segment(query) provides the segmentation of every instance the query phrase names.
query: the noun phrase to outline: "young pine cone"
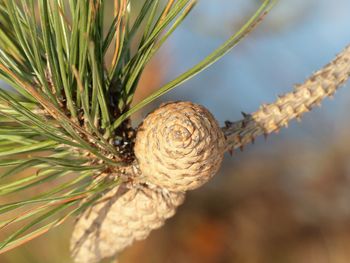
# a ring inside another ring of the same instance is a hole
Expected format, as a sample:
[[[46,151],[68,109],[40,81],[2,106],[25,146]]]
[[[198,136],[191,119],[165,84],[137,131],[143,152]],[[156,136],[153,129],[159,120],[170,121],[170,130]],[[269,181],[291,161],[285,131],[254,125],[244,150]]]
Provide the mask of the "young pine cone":
[[[152,230],[161,227],[166,219],[174,215],[176,209],[184,200],[184,193],[163,193],[159,190],[153,190],[145,187],[139,188],[128,189],[123,185],[108,191],[102,199],[82,213],[79,217],[74,228],[71,240],[71,253],[76,263],[95,263],[105,258],[112,257],[137,240],[141,240],[146,238]]]
[[[163,105],[147,116],[138,130],[134,150],[141,171],[144,176],[145,181],[165,189],[176,192],[195,189],[201,186],[214,176],[220,167],[223,158],[225,141],[224,135],[213,115],[205,107],[189,102],[172,102]]]

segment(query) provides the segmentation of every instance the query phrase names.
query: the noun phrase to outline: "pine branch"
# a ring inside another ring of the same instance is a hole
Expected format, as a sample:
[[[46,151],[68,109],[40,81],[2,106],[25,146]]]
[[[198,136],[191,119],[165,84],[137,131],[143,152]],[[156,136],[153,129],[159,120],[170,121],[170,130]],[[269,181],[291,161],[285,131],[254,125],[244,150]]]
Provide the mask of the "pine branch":
[[[283,127],[287,127],[289,122],[294,119],[300,119],[304,113],[308,112],[315,106],[320,105],[321,101],[327,97],[331,97],[350,77],[350,46],[347,46],[335,59],[311,76],[302,84],[295,87],[294,91],[279,97],[274,103],[261,106],[259,110],[251,114],[243,114],[245,119],[235,122],[226,122],[226,127],[222,128],[227,139],[226,142],[227,143],[226,150],[230,151],[237,148],[241,148],[248,144],[253,142],[257,136],[264,135],[266,136],[273,132],[277,132]]]

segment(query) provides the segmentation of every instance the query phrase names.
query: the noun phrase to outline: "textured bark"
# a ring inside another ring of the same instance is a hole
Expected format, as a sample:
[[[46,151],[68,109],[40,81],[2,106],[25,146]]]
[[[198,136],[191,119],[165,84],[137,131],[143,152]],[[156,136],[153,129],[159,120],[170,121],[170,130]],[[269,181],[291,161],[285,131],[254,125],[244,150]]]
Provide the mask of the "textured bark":
[[[217,122],[210,112],[202,106],[189,102],[172,102],[163,105],[147,116],[138,130],[134,151],[145,181],[174,192],[191,190],[201,186],[214,176],[220,167],[223,158],[225,139],[223,134]]]
[[[305,113],[311,110],[315,105],[319,105],[321,101],[327,97],[332,96],[340,86],[346,82],[350,75],[350,46],[348,46],[331,62],[320,70],[316,72],[302,84],[296,86],[294,91],[279,97],[276,102],[266,105],[262,105],[259,110],[251,114],[246,114],[243,120],[232,123],[228,121],[226,127],[222,128],[226,138],[226,150],[229,150],[242,147],[247,144],[253,142],[256,137],[264,134],[266,135],[287,126],[289,122],[295,118],[300,118]]]
[[[78,219],[75,225],[71,240],[71,253],[76,263],[91,263],[98,262],[105,258],[112,257],[137,240],[145,239],[149,234],[153,230],[161,227],[166,219],[174,215],[176,208],[184,201],[184,193],[172,193],[163,191],[159,189],[151,189],[145,186],[141,186],[131,189],[126,188],[124,184],[107,192],[100,200],[81,214]]]

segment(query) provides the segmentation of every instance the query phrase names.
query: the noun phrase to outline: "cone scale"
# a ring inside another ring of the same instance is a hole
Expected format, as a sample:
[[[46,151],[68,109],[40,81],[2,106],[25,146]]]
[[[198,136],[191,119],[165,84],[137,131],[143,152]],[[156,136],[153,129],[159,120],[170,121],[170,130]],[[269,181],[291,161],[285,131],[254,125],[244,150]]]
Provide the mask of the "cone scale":
[[[216,173],[220,167],[224,154],[225,138],[223,133],[217,122],[211,113],[202,106],[189,102],[171,102],[161,106],[147,116],[139,128],[138,131],[135,144],[135,154],[145,181],[168,190],[178,192],[192,190],[198,188],[210,180]]]

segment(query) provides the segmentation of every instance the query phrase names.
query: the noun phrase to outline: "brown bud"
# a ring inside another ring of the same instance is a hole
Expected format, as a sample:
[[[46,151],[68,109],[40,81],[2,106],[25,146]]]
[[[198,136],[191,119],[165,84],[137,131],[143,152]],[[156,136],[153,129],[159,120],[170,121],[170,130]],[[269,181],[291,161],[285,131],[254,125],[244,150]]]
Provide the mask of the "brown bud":
[[[158,189],[154,190],[145,187],[139,188],[127,189],[123,184],[120,187],[110,190],[95,204],[82,213],[76,223],[71,240],[71,253],[76,263],[95,263],[105,258],[112,257],[137,240],[141,240],[146,238],[152,230],[161,227],[166,219],[174,215],[176,209],[184,200],[184,193],[165,193]]]
[[[204,107],[190,102],[172,102],[163,105],[147,116],[139,128],[136,138],[135,147],[135,154],[142,172],[146,181],[158,186],[175,192],[191,190],[199,187],[213,177],[220,167],[223,158],[225,142],[224,135],[213,115]]]

